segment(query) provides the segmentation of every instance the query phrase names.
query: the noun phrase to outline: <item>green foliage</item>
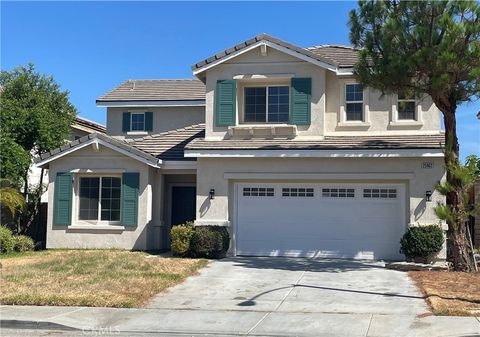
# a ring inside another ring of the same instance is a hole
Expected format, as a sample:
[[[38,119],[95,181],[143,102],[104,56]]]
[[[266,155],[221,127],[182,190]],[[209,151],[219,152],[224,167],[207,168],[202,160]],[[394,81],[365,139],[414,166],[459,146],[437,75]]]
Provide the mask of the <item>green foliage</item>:
[[[4,179],[0,179],[0,204],[8,208],[13,217],[18,209],[23,210],[25,207],[25,202],[24,197],[20,194],[18,190],[14,188],[9,186],[5,186],[9,182]]]
[[[190,245],[191,255],[195,257],[218,258],[223,257],[228,249],[230,240],[228,232],[225,227],[209,226],[200,226],[196,227],[191,239]]]
[[[401,246],[400,253],[404,253],[407,258],[423,257],[427,257],[434,253],[438,253],[442,248],[444,241],[443,231],[439,225],[427,225],[425,226],[418,226],[409,228],[400,241]]]
[[[0,128],[1,132],[0,135],[0,177],[7,177],[16,185],[20,185],[22,181],[24,173],[28,170],[31,162],[30,159],[30,154],[19,145]]]
[[[76,115],[76,110],[69,101],[69,91],[61,91],[60,87],[51,76],[45,76],[36,71],[34,65],[30,64],[26,67],[21,66],[9,72],[3,70],[0,74],[1,95],[0,104],[0,128],[2,151],[7,151],[2,157],[1,171],[2,177],[7,177],[16,182],[20,180],[22,176],[19,171],[25,174],[28,167],[26,159],[28,155],[28,165],[30,161],[30,155],[35,155],[62,145],[69,134],[71,124]]]
[[[194,232],[194,226],[190,223],[186,223],[188,224],[173,226],[170,231],[171,243],[171,249],[174,256],[186,256],[190,249],[190,241],[192,236]]]
[[[34,250],[35,246],[33,239],[28,236],[23,235],[13,236],[14,240],[14,251],[19,252],[25,252]]]
[[[480,93],[480,26],[479,22],[480,12],[480,4],[475,1],[359,1],[358,9],[350,11],[350,40],[357,47],[362,48],[359,63],[355,66],[362,83],[388,93],[407,90],[411,90],[417,94],[429,94],[440,109],[446,105],[450,105],[469,100]]]
[[[12,231],[8,228],[4,226],[0,226],[0,252],[3,253],[9,253],[13,251],[15,244],[15,240]]]
[[[475,155],[470,155],[466,157],[465,166],[469,167],[470,170],[475,178],[479,178],[480,176],[480,157]]]

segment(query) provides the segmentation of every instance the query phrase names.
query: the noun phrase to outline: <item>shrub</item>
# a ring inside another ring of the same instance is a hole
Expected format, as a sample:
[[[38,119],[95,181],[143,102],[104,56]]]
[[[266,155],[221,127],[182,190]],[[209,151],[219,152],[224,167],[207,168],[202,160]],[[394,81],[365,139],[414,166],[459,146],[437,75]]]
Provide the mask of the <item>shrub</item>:
[[[191,238],[194,232],[193,225],[190,223],[183,225],[177,225],[172,227],[170,232],[171,240],[171,249],[174,256],[186,256],[190,249],[190,244]]]
[[[437,225],[427,225],[425,226],[418,226],[409,228],[400,241],[401,246],[400,253],[402,253],[408,258],[420,257],[425,258],[435,253],[438,253],[442,248],[444,241],[444,236],[442,228]]]
[[[30,251],[34,250],[35,246],[33,239],[27,236],[23,235],[17,235],[19,236],[14,236],[14,250],[18,252],[23,252]]]
[[[8,228],[4,226],[0,226],[0,249],[1,253],[8,253],[13,251],[15,243],[15,239],[14,239],[12,231]]]
[[[224,256],[229,246],[229,237],[227,229],[225,227],[209,226],[200,226],[196,227],[191,239],[190,245],[191,251],[191,255],[195,257],[220,258]]]

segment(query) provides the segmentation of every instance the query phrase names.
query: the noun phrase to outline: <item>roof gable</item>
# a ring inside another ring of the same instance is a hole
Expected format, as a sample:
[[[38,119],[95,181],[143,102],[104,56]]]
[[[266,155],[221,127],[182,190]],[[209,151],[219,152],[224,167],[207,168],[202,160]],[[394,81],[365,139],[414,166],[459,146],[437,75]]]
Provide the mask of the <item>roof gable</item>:
[[[198,62],[192,66],[193,73],[202,80],[204,79],[203,72],[215,66],[260,46],[265,45],[290,55],[311,63],[338,73],[341,65],[341,62],[331,57],[328,53],[314,52],[316,49],[312,50],[299,47],[279,39],[270,36],[266,34],[261,34],[253,38],[245,41],[232,47],[222,51],[208,58]]]
[[[70,153],[77,151],[90,145],[96,146],[101,145],[109,148],[115,151],[154,167],[159,167],[160,160],[154,156],[129,145],[124,141],[119,140],[101,133],[93,133],[66,144],[60,147],[47,152],[34,159],[35,164],[39,167],[45,167],[50,162],[58,159]]]

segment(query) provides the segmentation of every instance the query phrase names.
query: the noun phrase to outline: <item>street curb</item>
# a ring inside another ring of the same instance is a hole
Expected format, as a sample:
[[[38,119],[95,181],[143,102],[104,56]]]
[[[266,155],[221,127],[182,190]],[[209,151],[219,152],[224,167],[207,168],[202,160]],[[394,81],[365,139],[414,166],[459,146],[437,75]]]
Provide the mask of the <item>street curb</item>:
[[[50,330],[74,331],[82,331],[79,329],[60,324],[44,321],[32,321],[14,320],[10,320],[0,320],[0,327],[8,329],[27,329]]]

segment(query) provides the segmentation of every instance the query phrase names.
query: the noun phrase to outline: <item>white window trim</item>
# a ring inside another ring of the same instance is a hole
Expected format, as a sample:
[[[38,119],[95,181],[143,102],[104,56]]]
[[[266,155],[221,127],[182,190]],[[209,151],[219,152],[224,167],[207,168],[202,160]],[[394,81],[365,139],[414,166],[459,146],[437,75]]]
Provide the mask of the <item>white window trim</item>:
[[[346,102],[347,104],[346,95],[346,86],[354,84],[362,84],[355,81],[344,80],[339,82],[341,83],[340,90],[340,95],[341,99],[340,106],[340,122],[337,124],[342,127],[347,126],[370,126],[370,122],[369,97],[369,91],[368,87],[364,86],[363,91],[363,115],[362,121],[348,121],[346,115]],[[360,102],[360,101],[354,101],[356,102]],[[353,101],[349,101],[350,102],[355,102]]]
[[[398,94],[393,94],[392,113],[392,120],[390,121],[390,125],[423,125],[422,114],[422,107],[417,97],[415,99],[415,119],[413,120],[407,120],[399,119],[398,116],[398,102],[400,101],[404,101],[398,99]],[[405,101],[413,101],[411,100],[404,100]]]
[[[147,134],[149,133],[145,131],[145,122],[146,124],[145,116],[145,112],[131,112],[130,115],[130,131],[126,133],[131,135],[138,134]],[[143,130],[134,130],[132,129],[133,125],[133,115],[143,115],[144,120],[143,121]]]
[[[242,103],[243,111],[242,120],[241,124],[244,125],[255,125],[255,124],[263,126],[264,125],[289,125],[291,114],[290,104],[291,100],[291,85],[282,84],[272,84],[268,85],[260,84],[250,84],[242,86],[243,92],[243,105]],[[266,88],[266,122],[246,122],[245,119],[246,112],[245,111],[246,106],[245,99],[246,99],[245,90],[247,88],[262,88]],[[289,92],[288,95],[288,116],[289,116],[287,121],[279,122],[272,122],[268,121],[268,114],[269,116],[268,107],[268,91],[269,87],[288,87]]]
[[[101,219],[101,181],[102,177],[114,177],[122,179],[122,176],[117,173],[110,173],[104,172],[106,173],[78,174],[74,175],[74,196],[72,204],[72,208],[74,211],[74,219],[73,224],[68,228],[75,229],[89,229],[90,227],[96,229],[103,229],[107,228],[116,229],[122,229],[121,221],[116,221],[98,220]],[[99,188],[99,192],[98,209],[97,220],[80,220],[79,216],[80,210],[80,178],[84,177],[89,178],[100,177]],[[121,195],[120,198],[121,201]]]

